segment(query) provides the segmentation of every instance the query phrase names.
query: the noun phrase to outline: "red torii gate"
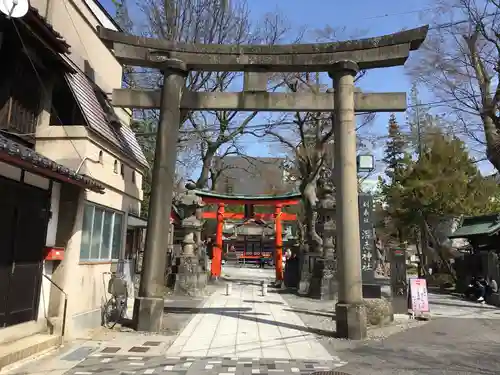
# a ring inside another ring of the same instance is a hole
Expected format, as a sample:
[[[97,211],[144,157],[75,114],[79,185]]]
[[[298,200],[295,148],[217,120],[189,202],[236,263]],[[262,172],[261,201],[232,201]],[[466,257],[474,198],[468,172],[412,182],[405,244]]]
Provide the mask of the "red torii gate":
[[[266,195],[252,196],[240,195],[220,194],[210,191],[196,190],[196,194],[207,204],[218,204],[217,212],[204,212],[203,218],[208,219],[217,219],[216,236],[213,251],[213,256],[211,268],[211,273],[212,277],[220,277],[221,273],[221,267],[223,243],[223,227],[224,219],[245,219],[245,214],[239,213],[225,213],[225,205],[233,204],[249,206],[274,206],[275,210],[274,214],[263,214],[255,213],[252,218],[266,220],[275,219],[275,258],[276,280],[283,281],[283,269],[282,260],[283,252],[282,221],[291,221],[296,219],[296,215],[282,212],[284,206],[298,204],[301,198],[301,193],[289,193],[281,195]]]

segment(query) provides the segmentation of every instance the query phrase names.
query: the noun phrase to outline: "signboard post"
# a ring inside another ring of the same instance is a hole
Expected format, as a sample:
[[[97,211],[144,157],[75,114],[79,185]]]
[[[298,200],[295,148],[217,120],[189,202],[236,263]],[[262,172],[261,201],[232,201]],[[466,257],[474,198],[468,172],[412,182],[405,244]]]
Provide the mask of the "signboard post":
[[[369,283],[373,282],[375,278],[374,261],[374,244],[373,211],[373,197],[368,194],[359,194],[359,209],[360,231],[360,241],[361,261],[362,277],[363,283]]]
[[[408,308],[413,318],[417,317],[418,318],[429,319],[430,311],[428,299],[428,294],[427,289],[426,280],[422,278],[410,278],[410,291],[408,301]]]
[[[408,314],[408,290],[406,266],[406,250],[403,248],[393,248],[390,255],[391,273],[391,287],[393,314]]]

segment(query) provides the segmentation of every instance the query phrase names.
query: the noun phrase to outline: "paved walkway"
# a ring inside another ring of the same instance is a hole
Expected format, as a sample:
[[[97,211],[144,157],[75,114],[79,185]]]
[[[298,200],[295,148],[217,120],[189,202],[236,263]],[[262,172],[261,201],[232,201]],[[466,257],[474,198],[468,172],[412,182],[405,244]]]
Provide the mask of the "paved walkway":
[[[250,375],[308,374],[320,370],[332,370],[347,363],[330,354],[314,337],[314,332],[307,327],[281,296],[270,289],[266,296],[262,295],[261,280],[271,280],[275,271],[252,268],[246,269],[225,267],[224,273],[232,282],[232,292],[227,296],[224,283],[198,308],[166,304],[166,320],[197,313],[178,335],[146,335],[138,333],[115,333],[110,337],[104,337],[82,342],[39,360],[27,364],[9,372],[18,375],[36,374],[45,375],[141,374],[176,375]]]
[[[310,359],[332,359],[328,352],[322,347],[308,330],[296,313],[292,312],[287,304],[279,294],[270,292],[267,296],[262,296],[261,287],[258,283],[243,282],[233,284],[232,294],[228,296],[223,292],[214,293],[187,326],[174,343],[167,351],[167,355],[178,356],[224,356],[289,359],[293,358]]]

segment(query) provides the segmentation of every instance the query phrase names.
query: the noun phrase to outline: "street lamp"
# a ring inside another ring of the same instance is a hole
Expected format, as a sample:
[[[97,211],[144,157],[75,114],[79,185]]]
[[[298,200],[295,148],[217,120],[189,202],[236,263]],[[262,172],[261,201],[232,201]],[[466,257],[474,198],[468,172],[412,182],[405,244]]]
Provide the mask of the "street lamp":
[[[357,168],[358,172],[372,172],[375,168],[374,163],[374,159],[373,155],[358,155],[357,158]]]

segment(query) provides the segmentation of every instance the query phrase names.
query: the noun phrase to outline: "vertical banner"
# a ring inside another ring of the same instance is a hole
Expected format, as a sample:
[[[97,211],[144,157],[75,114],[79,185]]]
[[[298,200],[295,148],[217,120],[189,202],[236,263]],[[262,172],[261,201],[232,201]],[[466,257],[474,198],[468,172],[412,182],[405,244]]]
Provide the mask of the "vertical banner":
[[[360,240],[361,262],[361,266],[363,277],[363,281],[370,281],[374,279],[374,263],[373,265],[374,247],[373,214],[373,197],[369,194],[359,194],[359,212]]]

